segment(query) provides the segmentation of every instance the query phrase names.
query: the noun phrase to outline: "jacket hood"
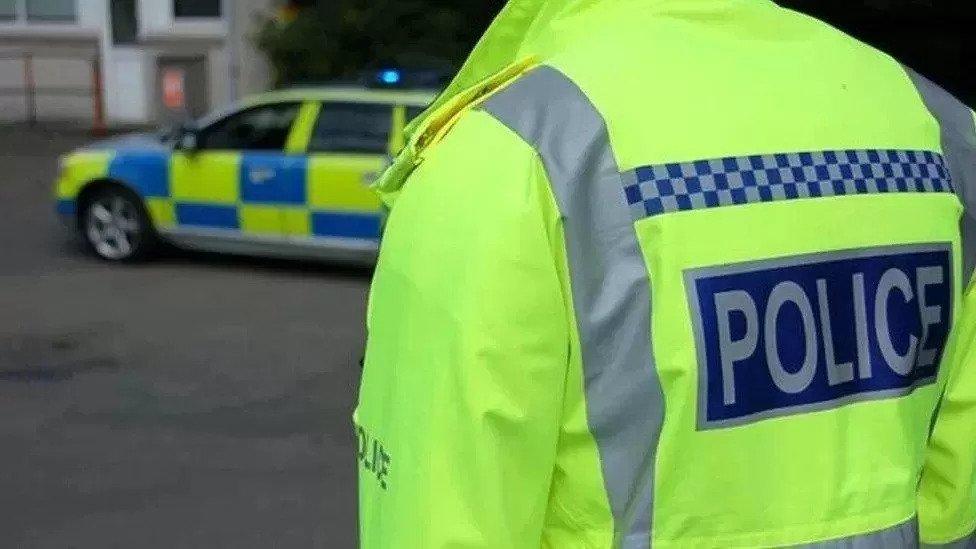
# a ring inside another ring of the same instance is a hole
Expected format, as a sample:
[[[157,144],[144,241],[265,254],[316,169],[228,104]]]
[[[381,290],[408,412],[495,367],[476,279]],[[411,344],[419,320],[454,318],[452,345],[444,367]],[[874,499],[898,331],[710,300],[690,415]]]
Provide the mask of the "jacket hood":
[[[569,21],[595,8],[626,3],[636,4],[632,9],[647,9],[671,7],[685,7],[696,4],[717,4],[730,3],[736,0],[509,0],[476,45],[456,76],[423,116],[413,122],[407,129],[409,135],[420,125],[425,117],[464,91],[513,64],[534,56],[542,58],[567,42],[566,31],[572,28]],[[771,0],[738,0],[744,2],[759,2],[770,3]]]

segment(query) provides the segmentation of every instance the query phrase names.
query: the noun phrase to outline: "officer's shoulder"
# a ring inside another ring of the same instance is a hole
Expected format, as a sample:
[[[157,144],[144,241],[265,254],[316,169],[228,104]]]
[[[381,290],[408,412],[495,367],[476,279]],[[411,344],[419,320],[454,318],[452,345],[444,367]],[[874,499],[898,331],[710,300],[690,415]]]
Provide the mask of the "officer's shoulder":
[[[427,156],[449,135],[459,122],[477,112],[493,96],[503,91],[523,76],[536,68],[540,64],[537,58],[529,56],[514,62],[498,70],[456,94],[449,100],[440,105],[427,115],[416,131],[417,138],[411,144],[415,155],[421,160]]]
[[[454,93],[445,101],[436,101],[434,106],[421,117],[414,128],[408,130],[411,136],[405,146],[396,156],[391,164],[374,184],[373,188],[388,206],[392,205],[406,183],[420,167],[427,163],[436,151],[443,149],[442,144],[451,135],[451,142],[466,141],[458,138],[455,129],[462,120],[477,118],[478,107],[493,94],[504,88],[534,66],[536,59],[530,57],[519,60],[492,73],[488,76]],[[494,151],[487,151],[487,144],[477,141],[466,144],[465,159],[477,161],[486,158],[498,158]],[[503,127],[497,127],[500,132],[507,132]]]

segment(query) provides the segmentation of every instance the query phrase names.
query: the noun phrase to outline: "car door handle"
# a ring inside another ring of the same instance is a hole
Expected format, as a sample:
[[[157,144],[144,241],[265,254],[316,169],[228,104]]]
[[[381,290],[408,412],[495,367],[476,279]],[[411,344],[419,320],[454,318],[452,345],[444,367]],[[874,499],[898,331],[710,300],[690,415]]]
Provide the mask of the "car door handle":
[[[266,183],[274,178],[276,174],[275,170],[268,168],[254,168],[249,171],[248,176],[251,183],[258,184]]]

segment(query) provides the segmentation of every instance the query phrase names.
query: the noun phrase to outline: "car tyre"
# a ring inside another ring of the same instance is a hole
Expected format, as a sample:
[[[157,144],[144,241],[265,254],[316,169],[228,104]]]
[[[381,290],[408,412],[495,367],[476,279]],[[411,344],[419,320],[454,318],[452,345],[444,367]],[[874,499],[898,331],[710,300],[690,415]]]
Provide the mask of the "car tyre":
[[[134,262],[148,258],[155,249],[157,240],[151,221],[139,197],[127,189],[120,187],[108,187],[97,192],[84,204],[79,221],[79,228],[88,247],[95,255],[104,260],[115,262]]]

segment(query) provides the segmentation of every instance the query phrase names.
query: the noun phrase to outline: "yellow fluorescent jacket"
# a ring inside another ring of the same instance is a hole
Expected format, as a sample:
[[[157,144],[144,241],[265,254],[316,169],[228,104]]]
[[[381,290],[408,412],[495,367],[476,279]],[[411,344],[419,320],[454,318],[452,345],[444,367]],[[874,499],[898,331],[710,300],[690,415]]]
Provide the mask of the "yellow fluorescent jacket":
[[[363,548],[623,548],[670,547],[905,547],[966,542],[976,526],[973,481],[976,433],[975,292],[964,293],[976,256],[973,219],[963,212],[976,198],[976,134],[972,112],[924,78],[825,24],[762,0],[510,1],[445,95],[411,129],[407,146],[377,187],[391,209],[370,301],[368,349],[356,420],[360,477],[360,529]]]

